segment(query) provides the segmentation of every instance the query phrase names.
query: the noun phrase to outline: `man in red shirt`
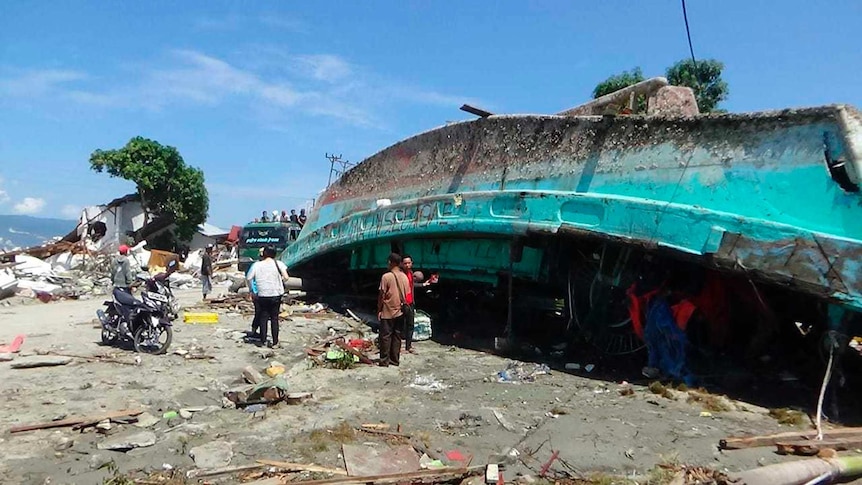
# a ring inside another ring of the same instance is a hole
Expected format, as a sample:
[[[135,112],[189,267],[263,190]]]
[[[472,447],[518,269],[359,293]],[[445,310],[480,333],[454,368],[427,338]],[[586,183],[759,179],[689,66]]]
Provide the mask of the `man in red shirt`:
[[[406,291],[405,300],[409,309],[404,315],[405,325],[404,335],[406,351],[413,354],[417,353],[413,345],[412,339],[414,330],[415,308],[414,288],[419,287],[425,287],[437,281],[433,275],[428,281],[422,282],[422,278],[421,274],[418,276],[419,282],[415,282],[413,267],[413,261],[411,255],[403,255],[401,267],[409,282]]]

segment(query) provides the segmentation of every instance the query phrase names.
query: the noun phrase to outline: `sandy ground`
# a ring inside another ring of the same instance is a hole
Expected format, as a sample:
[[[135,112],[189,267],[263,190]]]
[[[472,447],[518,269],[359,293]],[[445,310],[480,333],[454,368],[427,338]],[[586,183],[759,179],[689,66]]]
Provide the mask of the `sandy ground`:
[[[282,348],[265,360],[260,349],[233,339],[233,334],[249,327],[250,318],[223,313],[218,325],[177,324],[171,350],[198,345],[217,360],[189,360],[177,355],[143,356],[139,366],[77,360],[66,366],[16,370],[0,362],[0,421],[2,454],[0,469],[3,483],[101,483],[109,471],[95,468],[111,460],[123,471],[176,469],[184,471],[196,468],[188,450],[216,439],[232,444],[231,465],[243,465],[262,458],[343,467],[338,433],[309,432],[365,423],[388,423],[424,441],[435,452],[455,450],[474,456],[472,464],[484,464],[515,447],[520,455],[508,463],[505,475],[532,474],[558,449],[561,459],[551,469],[584,475],[600,472],[643,477],[658,463],[676,462],[737,471],[784,459],[771,448],[718,452],[719,439],[733,434],[787,431],[761,408],[734,402],[735,410],[702,415],[701,405],[687,402],[686,392],[674,391],[672,397],[661,397],[638,385],[632,395],[622,395],[620,383],[557,371],[520,384],[497,382],[496,375],[511,359],[428,341],[417,344],[419,355],[404,355],[400,368],[357,367],[349,370],[310,367],[304,349],[329,333],[329,328],[347,329],[347,319],[335,314],[326,319],[295,317],[282,325]],[[132,363],[135,352],[101,346],[93,318],[101,299],[0,307],[0,342],[10,342],[16,334],[27,334],[22,356],[42,349],[88,356],[109,353]],[[96,449],[100,441],[142,430],[132,425],[114,425],[108,437],[91,429],[83,433],[66,428],[9,434],[10,426],[141,406],[159,418],[164,412],[195,406],[206,408],[187,419],[162,420],[151,428],[157,438],[155,445],[122,453]],[[273,357],[286,365],[291,391],[310,391],[314,397],[294,407],[283,404],[256,415],[222,407],[222,392],[241,383],[241,369],[250,364],[262,370]],[[447,389],[432,391],[408,387],[418,377],[435,379]],[[381,438],[361,433],[354,440],[382,444]],[[189,290],[180,295],[185,303],[197,300],[199,293]],[[506,430],[494,412],[505,418]],[[238,480],[227,475],[225,483]]]

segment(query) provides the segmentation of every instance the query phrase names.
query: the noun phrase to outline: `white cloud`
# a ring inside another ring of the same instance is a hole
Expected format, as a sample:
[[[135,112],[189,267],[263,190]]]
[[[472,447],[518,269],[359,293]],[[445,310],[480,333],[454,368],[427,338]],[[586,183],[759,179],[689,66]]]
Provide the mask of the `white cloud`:
[[[170,50],[165,58],[158,59],[158,65],[137,64],[128,83],[106,86],[100,84],[112,76],[100,73],[91,75],[79,71],[50,69],[39,71],[16,71],[13,77],[3,77],[6,72],[0,67],[0,101],[4,98],[14,102],[23,94],[33,98],[41,96],[45,101],[59,101],[56,106],[82,105],[94,108],[157,111],[185,106],[219,107],[232,102],[232,108],[243,104],[266,125],[279,125],[298,115],[332,118],[357,126],[381,128],[385,124],[383,112],[397,102],[457,108],[463,103],[486,105],[476,100],[409,85],[377,75],[351,63],[339,56],[327,53],[298,55],[277,47],[255,45],[251,50],[238,54],[236,62],[191,49]]]
[[[23,200],[13,206],[14,213],[23,214],[35,214],[40,212],[45,207],[46,203],[44,199],[29,197],[25,197]]]
[[[340,80],[351,75],[352,71],[350,64],[338,56],[327,54],[320,54],[316,55],[307,55],[297,56],[296,58],[302,68],[312,77],[316,79],[332,83]]]
[[[0,95],[15,97],[37,97],[45,95],[62,88],[72,82],[88,78],[85,73],[73,70],[58,69],[8,70],[7,72],[11,71],[11,75],[0,79]]]
[[[68,204],[61,207],[61,215],[67,218],[72,219],[78,219],[81,214],[81,208],[75,205]]]

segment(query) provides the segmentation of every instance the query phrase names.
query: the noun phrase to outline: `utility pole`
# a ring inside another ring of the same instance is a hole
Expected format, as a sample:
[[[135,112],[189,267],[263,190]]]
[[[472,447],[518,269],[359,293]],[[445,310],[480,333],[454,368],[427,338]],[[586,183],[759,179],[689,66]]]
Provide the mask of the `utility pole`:
[[[335,180],[336,180],[351,167],[354,165],[351,161],[343,160],[341,154],[338,155],[326,153],[325,156],[329,160],[331,167],[327,187],[329,187],[333,181],[333,175],[335,175]]]

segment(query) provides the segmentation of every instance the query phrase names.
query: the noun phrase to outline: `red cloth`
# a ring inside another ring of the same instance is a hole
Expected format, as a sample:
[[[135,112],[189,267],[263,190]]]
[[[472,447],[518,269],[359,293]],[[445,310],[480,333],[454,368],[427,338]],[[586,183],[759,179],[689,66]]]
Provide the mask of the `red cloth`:
[[[405,272],[407,277],[408,282],[408,286],[405,290],[405,299],[406,303],[412,305],[414,302],[414,278],[413,271],[412,270]]]
[[[633,328],[637,336],[642,340],[644,332],[643,311],[650,299],[658,293],[658,289],[648,292],[640,296],[636,295],[636,283],[634,283],[627,289],[627,295],[629,299],[629,312],[632,322]]]
[[[687,330],[687,325],[692,315],[696,309],[696,306],[688,300],[681,300],[680,302],[672,306],[671,309],[676,325],[683,331]]]

